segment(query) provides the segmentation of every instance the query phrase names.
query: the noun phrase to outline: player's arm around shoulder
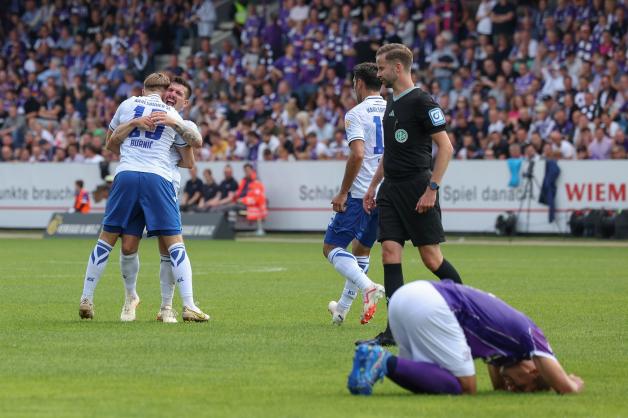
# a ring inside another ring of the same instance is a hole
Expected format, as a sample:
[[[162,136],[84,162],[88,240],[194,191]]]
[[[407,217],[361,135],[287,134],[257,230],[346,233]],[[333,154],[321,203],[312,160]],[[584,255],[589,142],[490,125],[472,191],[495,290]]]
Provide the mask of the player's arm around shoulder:
[[[154,123],[170,127],[189,145],[194,148],[200,148],[202,145],[202,137],[195,123],[190,121],[184,121],[176,111],[170,112],[154,112],[151,117]]]
[[[146,131],[151,131],[155,129],[155,125],[150,116],[143,116],[143,117],[132,119],[130,121],[120,124],[112,131],[111,128],[108,130],[105,142],[105,148],[112,152],[119,154],[120,152],[120,146],[129,135],[135,128]]]

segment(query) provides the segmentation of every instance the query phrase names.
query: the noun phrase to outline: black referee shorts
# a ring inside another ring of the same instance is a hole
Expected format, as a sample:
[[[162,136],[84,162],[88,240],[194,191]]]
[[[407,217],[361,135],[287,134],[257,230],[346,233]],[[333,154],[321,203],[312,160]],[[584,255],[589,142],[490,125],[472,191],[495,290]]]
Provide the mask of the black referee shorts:
[[[419,199],[423,194],[428,186],[432,173],[428,169],[411,180],[394,182],[386,179],[380,187],[377,197],[377,206],[379,210],[379,225],[378,242],[391,240],[403,244],[406,240],[410,239],[415,247],[426,245],[438,244],[445,241],[438,196],[434,207],[421,215],[416,210],[416,206]]]

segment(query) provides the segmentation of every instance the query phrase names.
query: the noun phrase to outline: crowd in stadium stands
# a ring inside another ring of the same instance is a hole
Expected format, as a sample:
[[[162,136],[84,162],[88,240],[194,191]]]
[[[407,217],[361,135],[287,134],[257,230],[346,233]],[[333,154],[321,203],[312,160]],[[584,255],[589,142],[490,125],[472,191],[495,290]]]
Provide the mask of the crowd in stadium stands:
[[[431,93],[445,110],[456,159],[499,159],[522,155],[532,158],[595,159],[625,159],[628,148],[628,38],[627,3],[622,0],[525,1],[495,0],[468,1],[452,0],[294,0],[233,3],[234,36],[214,47],[211,40],[218,16],[211,0],[170,0],[145,2],[136,0],[7,0],[0,11],[0,119],[1,161],[44,162],[113,162],[118,157],[102,148],[108,124],[119,102],[131,95],[141,95],[141,79],[152,71],[161,70],[185,77],[194,85],[190,105],[184,116],[198,123],[205,142],[196,160],[284,160],[345,159],[348,153],[343,124],[344,113],[355,105],[350,71],[357,62],[373,61],[379,45],[398,41],[413,49],[415,83]],[[156,54],[172,54],[166,68],[155,68]],[[192,45],[192,53],[179,63],[177,55],[183,45]]]

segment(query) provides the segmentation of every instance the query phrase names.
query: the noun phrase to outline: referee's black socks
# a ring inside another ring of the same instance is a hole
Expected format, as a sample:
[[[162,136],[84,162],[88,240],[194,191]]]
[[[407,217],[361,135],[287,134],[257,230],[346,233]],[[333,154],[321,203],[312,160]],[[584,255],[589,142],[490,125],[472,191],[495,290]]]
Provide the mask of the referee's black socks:
[[[456,283],[462,284],[461,278],[457,271],[447,260],[443,258],[443,261],[439,268],[433,272],[440,280],[446,279],[450,279]]]
[[[402,264],[383,264],[384,272],[384,284],[387,301],[389,301],[394,292],[404,285],[404,281],[402,271]]]
[[[384,283],[385,291],[387,302],[389,302],[391,297],[396,290],[403,286],[404,282],[401,264],[383,264],[384,272]],[[387,326],[383,336],[393,341],[392,332],[391,333],[389,322],[387,322]]]

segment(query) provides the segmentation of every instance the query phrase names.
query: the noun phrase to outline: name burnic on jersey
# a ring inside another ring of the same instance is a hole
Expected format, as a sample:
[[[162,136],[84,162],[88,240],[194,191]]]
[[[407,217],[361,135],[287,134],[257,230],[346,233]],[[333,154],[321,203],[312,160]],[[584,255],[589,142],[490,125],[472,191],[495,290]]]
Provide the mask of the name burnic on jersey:
[[[120,163],[117,168],[116,173],[123,171],[136,171],[156,174],[172,182],[172,166],[170,150],[175,141],[176,133],[174,129],[159,124],[154,131],[133,130],[121,145],[121,154]],[[165,112],[172,118],[182,123],[183,119],[174,108],[163,103],[159,95],[154,94],[149,96],[131,97],[120,104],[110,124],[109,129],[114,130],[121,124],[128,122],[133,119],[149,115],[154,112]]]

